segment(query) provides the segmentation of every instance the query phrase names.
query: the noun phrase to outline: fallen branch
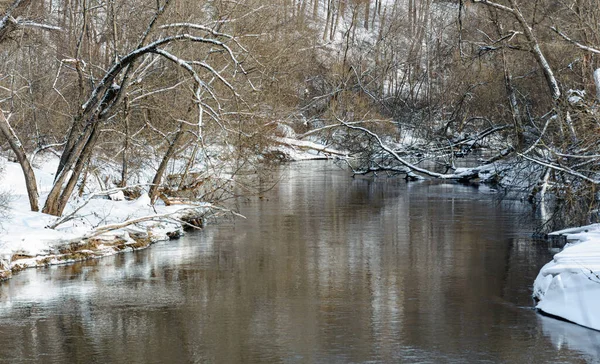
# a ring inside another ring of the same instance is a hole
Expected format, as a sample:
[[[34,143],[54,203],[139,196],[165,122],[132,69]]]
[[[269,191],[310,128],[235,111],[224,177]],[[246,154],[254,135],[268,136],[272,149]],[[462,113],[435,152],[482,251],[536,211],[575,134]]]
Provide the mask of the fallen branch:
[[[434,172],[424,168],[419,167],[405,160],[396,152],[392,149],[386,146],[378,135],[365,128],[351,125],[342,121],[339,121],[348,128],[361,131],[369,135],[375,139],[379,145],[379,147],[391,156],[397,161],[412,171],[420,173],[434,178],[448,180],[467,180],[476,178],[479,174],[481,167],[464,170],[460,173],[450,174],[445,174]]]
[[[331,124],[318,128],[314,129],[302,134],[296,136],[298,140],[299,139],[302,139],[310,135],[326,130],[333,128],[338,128],[342,126],[343,125],[337,124]],[[382,122],[388,122],[394,124],[396,124],[392,121],[388,120],[360,120],[362,121],[347,122],[347,124],[352,125],[356,125],[369,123]]]
[[[127,220],[123,222],[119,223],[105,225],[101,227],[95,229],[90,233],[84,236],[83,239],[91,238],[102,234],[107,232],[116,230],[135,224],[148,221],[158,220],[158,221],[167,219],[168,220],[176,220],[176,218],[171,217],[184,209],[176,211],[178,212],[161,214],[145,216]]]
[[[217,210],[232,214],[232,215],[246,219],[246,217],[232,210],[210,204],[202,204],[197,206],[184,208],[178,210],[174,212],[161,214],[149,215],[131,219],[118,223],[105,225],[97,228],[88,234],[84,235],[81,239],[88,239],[112,231],[124,228],[131,225],[149,221],[165,221],[165,220],[179,223],[197,228],[197,227],[184,221],[180,217],[184,211],[198,211],[199,208],[204,208]]]
[[[472,137],[464,138],[460,140],[455,142],[450,145],[435,149],[433,152],[436,152],[451,149],[451,150],[459,146],[467,144],[471,144],[471,146],[478,141],[492,134],[509,128],[513,128],[513,125],[501,125],[497,126],[491,127]]]
[[[295,148],[298,148],[312,150],[319,152],[331,154],[343,157],[348,157],[348,154],[344,152],[329,148],[326,146],[318,144],[313,142],[297,140],[296,139],[286,138],[273,137],[272,140],[277,143]]]
[[[71,220],[76,217],[76,214],[92,200],[96,197],[101,196],[106,196],[111,195],[124,190],[137,187],[142,187],[150,185],[148,184],[140,184],[138,185],[128,186],[120,188],[116,188],[108,190],[105,190],[93,193],[79,206],[73,211],[69,214],[62,217],[56,220],[53,224],[47,226],[45,228],[54,229],[60,225]]]

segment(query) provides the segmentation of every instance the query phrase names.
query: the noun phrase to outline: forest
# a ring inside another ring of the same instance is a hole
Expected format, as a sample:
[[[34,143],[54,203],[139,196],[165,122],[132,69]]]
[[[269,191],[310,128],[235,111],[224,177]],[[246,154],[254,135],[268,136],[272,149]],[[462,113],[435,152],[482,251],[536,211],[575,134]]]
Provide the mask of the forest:
[[[146,188],[152,201],[181,198],[215,202],[240,194],[235,175],[268,172],[271,165],[290,159],[290,149],[311,149],[343,160],[356,174],[399,175],[409,180],[428,178],[492,184],[502,190],[518,191],[548,218],[544,230],[597,222],[599,199],[600,122],[597,107],[600,97],[600,9],[594,0],[452,0],[220,0],[202,1],[180,0],[0,0],[0,124],[2,154],[19,163],[24,174],[31,210],[61,217],[72,196],[83,195],[91,182],[105,190],[118,189],[133,198]],[[60,158],[51,189],[41,200],[34,172],[36,157],[47,152]],[[249,194],[255,186],[242,186]]]

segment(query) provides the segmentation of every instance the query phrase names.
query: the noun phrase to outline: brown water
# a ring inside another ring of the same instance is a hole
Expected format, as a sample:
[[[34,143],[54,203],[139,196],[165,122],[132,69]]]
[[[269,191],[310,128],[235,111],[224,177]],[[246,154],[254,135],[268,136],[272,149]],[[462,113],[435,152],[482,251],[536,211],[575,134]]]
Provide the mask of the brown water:
[[[177,241],[157,244],[150,249],[69,266],[25,271],[0,286],[0,363],[112,363],[277,362],[294,363],[403,362],[407,363],[482,362],[530,363],[595,361],[600,355],[600,333],[538,315],[531,308],[530,288],[539,269],[552,255],[545,245],[531,243],[527,207],[516,202],[495,202],[489,189],[437,183],[411,183],[390,179],[353,179],[330,163],[294,163],[283,173],[283,181],[263,199],[257,198],[241,203],[240,210],[248,219],[211,226]]]

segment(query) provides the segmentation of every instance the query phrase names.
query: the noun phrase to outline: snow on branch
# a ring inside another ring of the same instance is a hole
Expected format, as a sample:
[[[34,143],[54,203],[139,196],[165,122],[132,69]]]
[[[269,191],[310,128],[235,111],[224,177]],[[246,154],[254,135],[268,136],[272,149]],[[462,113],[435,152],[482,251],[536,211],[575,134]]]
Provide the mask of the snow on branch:
[[[196,94],[197,102],[200,102],[200,89],[204,89],[210,94],[212,99],[217,103],[220,110],[221,107],[218,99],[210,87],[203,81],[201,79],[197,73],[190,64],[186,61],[180,58],[165,50],[156,48],[158,49],[153,50],[154,53],[161,55],[167,59],[177,64],[189,72],[194,79],[197,86]]]
[[[343,127],[343,125],[337,124],[330,124],[314,129],[310,130],[307,132],[296,136],[297,139],[303,139],[309,136],[320,132],[326,130],[333,128],[336,128]],[[346,124],[350,125],[354,125],[370,123],[377,123],[381,122],[392,123],[393,125],[393,122],[389,120],[375,119],[371,119],[369,120],[362,120],[350,122],[346,122]]]
[[[159,27],[163,29],[170,28],[186,28],[199,30],[204,31],[213,35],[213,36],[226,38],[231,40],[238,45],[244,52],[248,52],[234,37],[228,34],[219,32],[209,27],[193,23],[175,23],[171,24],[167,24]]]
[[[226,86],[237,96],[235,97],[240,97],[237,93],[232,85],[216,70],[208,64],[206,62],[198,61],[191,61],[188,63],[195,65],[197,65],[209,71]]]
[[[349,155],[345,152],[334,149],[327,146],[308,141],[298,140],[290,138],[272,137],[271,140],[279,144],[287,146],[293,148],[312,150],[323,153],[335,155],[345,158]]]
[[[587,46],[574,40],[569,37],[564,33],[554,26],[552,26],[551,29],[567,41],[580,48],[581,49],[597,54],[600,54],[600,50],[589,46]]]
[[[191,206],[182,208],[170,213],[156,214],[134,218],[118,223],[105,225],[98,227],[83,237],[81,239],[87,239],[112,231],[124,228],[131,225],[149,221],[170,221],[179,223],[183,225],[194,226],[182,220],[181,216],[188,212],[198,212],[199,209],[203,209],[214,210],[231,214],[237,217],[247,219],[244,215],[238,213],[232,210],[211,204],[207,203],[208,204],[201,204],[197,206]]]
[[[83,237],[83,239],[90,238],[100,235],[104,233],[116,230],[132,225],[143,222],[150,221],[174,220],[178,221],[179,219],[173,217],[186,208],[172,213],[158,214],[144,216],[127,220],[122,222],[113,224],[109,224],[99,227],[95,229],[91,232]]]
[[[557,171],[562,172],[581,179],[594,184],[600,184],[600,180],[590,178],[580,173],[569,168],[553,164],[551,162],[539,160],[539,159],[528,156],[522,153],[516,153],[525,159],[540,165]]]
[[[0,19],[0,32],[6,28],[11,21],[12,17],[12,13],[25,1],[22,0],[15,0],[8,8],[5,12],[3,17],[1,18]]]
[[[470,169],[463,170],[459,173],[447,174],[438,173],[424,168],[419,167],[409,162],[403,158],[395,151],[391,148],[385,145],[381,138],[375,133],[366,128],[348,124],[346,122],[339,120],[341,124],[347,127],[347,128],[360,131],[368,135],[374,139],[382,150],[389,154],[394,159],[411,171],[420,173],[434,178],[450,180],[467,180],[472,178],[476,178],[479,174],[479,172],[482,167],[468,168]]]
[[[534,56],[539,66],[542,70],[551,93],[554,100],[558,100],[561,96],[561,91],[557,80],[551,67],[541,49],[532,28],[520,10],[516,1],[517,0],[509,0],[510,7],[488,0],[471,0],[475,3],[480,3],[512,14],[523,28],[524,34],[530,44]]]
[[[450,149],[463,145],[469,145],[471,146],[480,140],[485,138],[495,133],[507,129],[514,127],[511,125],[501,125],[497,126],[492,126],[471,137],[466,137],[449,145],[433,150],[435,152],[442,151]]]
[[[15,20],[15,23],[20,26],[27,27],[31,27],[38,28],[51,31],[63,31],[62,27],[41,23],[39,23],[27,20],[23,20],[19,18]]]
[[[121,72],[121,71],[141,57],[149,53],[157,53],[166,56],[165,51],[157,48],[173,42],[188,40],[188,41],[213,45],[224,49],[236,66],[240,64],[231,48],[224,43],[216,39],[200,37],[187,34],[179,34],[159,39],[145,46],[140,47],[129,53],[115,62],[111,68],[107,71],[102,79],[95,88],[89,98],[82,106],[84,113],[91,112],[94,107],[99,107],[99,96],[103,93],[110,87],[115,79]],[[179,59],[175,61],[179,63]],[[184,67],[186,65],[180,63]]]
[[[262,5],[249,11],[237,18],[229,19],[231,18],[225,19],[221,19],[212,21],[211,23],[215,24],[219,24],[232,23],[238,21],[247,17],[257,12],[258,12],[267,7],[271,7],[273,6],[268,6]]]
[[[501,4],[486,0],[473,0],[474,3],[479,3],[483,4],[496,8],[500,10],[506,11],[514,14],[515,13],[515,9],[511,8]]]
[[[168,87],[157,89],[147,92],[132,99],[130,102],[132,104],[141,99],[147,97],[160,93],[170,91],[178,87],[182,84],[186,82],[186,80],[178,82],[174,85]]]
[[[7,28],[11,24],[18,27],[28,27],[39,28],[44,30],[55,31],[61,31],[64,30],[60,27],[48,24],[35,22],[30,20],[23,19],[19,17],[15,19],[12,15],[15,10],[21,5],[26,6],[27,2],[23,0],[15,0],[7,9],[4,14],[0,19],[0,36]]]

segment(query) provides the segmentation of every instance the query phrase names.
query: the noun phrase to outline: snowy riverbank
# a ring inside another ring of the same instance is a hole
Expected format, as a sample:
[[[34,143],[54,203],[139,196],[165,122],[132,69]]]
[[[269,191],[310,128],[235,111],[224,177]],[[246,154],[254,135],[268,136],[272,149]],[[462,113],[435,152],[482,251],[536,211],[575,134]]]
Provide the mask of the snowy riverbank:
[[[208,203],[178,204],[167,206],[159,199],[153,206],[145,190],[155,173],[150,167],[141,170],[137,179],[141,195],[133,200],[126,201],[122,191],[109,191],[100,180],[115,180],[118,170],[109,164],[104,165],[103,175],[87,180],[85,192],[81,197],[72,197],[61,218],[31,211],[22,170],[19,164],[0,157],[1,176],[0,181],[0,208],[4,195],[7,215],[0,217],[0,281],[10,277],[12,273],[25,268],[69,263],[80,260],[103,257],[121,252],[145,248],[154,242],[180,237],[185,227],[202,225],[204,214],[221,209]],[[345,155],[343,153],[312,142],[305,142],[282,138],[275,149],[289,160],[327,159],[332,155]],[[38,157],[34,171],[42,205],[53,184],[54,176],[58,163],[58,158],[51,154]]]
[[[554,256],[554,259],[543,267],[534,283],[534,297],[539,301],[536,307],[543,312],[566,319],[580,325],[600,331],[600,224],[586,226],[558,231],[551,234],[556,236],[561,235],[567,237],[568,243],[562,251]]]
[[[3,170],[0,186],[0,191],[6,195],[8,209],[5,216],[0,220],[0,280],[9,278],[13,272],[26,268],[65,263],[115,254],[119,252],[144,248],[155,242],[180,236],[186,221],[197,221],[210,208],[209,204],[166,206],[160,202],[153,206],[147,194],[143,193],[136,200],[126,201],[120,191],[110,195],[104,195],[98,191],[91,191],[82,197],[72,199],[62,218],[30,211],[23,175],[19,165],[1,158]],[[56,168],[57,158],[47,158],[35,171],[42,201],[52,185],[53,179],[52,171]],[[53,228],[48,226],[58,225]]]

